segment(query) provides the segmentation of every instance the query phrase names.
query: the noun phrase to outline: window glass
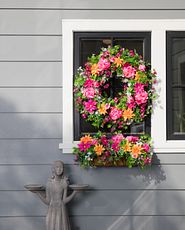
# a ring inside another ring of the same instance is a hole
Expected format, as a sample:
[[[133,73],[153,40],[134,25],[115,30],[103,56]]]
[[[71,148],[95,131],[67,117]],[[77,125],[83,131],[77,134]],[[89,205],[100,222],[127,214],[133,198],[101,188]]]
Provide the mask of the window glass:
[[[178,32],[172,31],[174,32],[167,32],[167,129],[168,139],[185,139],[185,32],[178,31]]]
[[[75,33],[74,38],[75,45],[74,74],[78,67],[83,65],[87,62],[87,58],[93,54],[99,54],[101,47],[107,47],[110,45],[119,45],[122,47],[127,48],[131,50],[135,50],[141,55],[145,57],[150,57],[150,42],[148,42],[148,47],[146,49],[145,38],[145,34],[149,35],[146,33],[107,33],[82,33],[78,32],[80,33]],[[80,136],[81,136],[87,133],[93,133],[97,131],[92,125],[80,117],[78,112],[74,112],[74,136],[75,140],[79,140]],[[150,122],[143,122],[139,124],[134,124],[124,133],[133,134],[141,134],[145,133],[146,129],[150,130]],[[119,79],[113,79],[111,91],[111,96],[116,96],[118,92],[122,89],[122,85]],[[147,52],[144,52],[145,48]],[[150,35],[149,38],[150,41]]]

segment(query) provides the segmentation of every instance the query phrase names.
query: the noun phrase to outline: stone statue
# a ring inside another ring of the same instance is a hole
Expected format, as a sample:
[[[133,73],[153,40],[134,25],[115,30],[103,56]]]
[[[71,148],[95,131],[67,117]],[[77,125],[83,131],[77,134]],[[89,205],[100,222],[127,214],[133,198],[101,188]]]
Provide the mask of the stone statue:
[[[88,186],[89,185],[71,185],[70,187],[68,179],[64,174],[64,164],[62,161],[58,160],[53,163],[52,170],[52,177],[48,179],[47,186],[46,184],[46,189],[41,185],[26,185],[25,188],[26,188],[30,191],[36,193],[43,202],[47,205],[48,205],[48,210],[46,220],[46,229],[49,230],[71,230],[68,214],[67,213],[66,204],[72,200],[72,199],[79,190]],[[69,195],[68,194],[68,187],[72,188],[73,192]]]

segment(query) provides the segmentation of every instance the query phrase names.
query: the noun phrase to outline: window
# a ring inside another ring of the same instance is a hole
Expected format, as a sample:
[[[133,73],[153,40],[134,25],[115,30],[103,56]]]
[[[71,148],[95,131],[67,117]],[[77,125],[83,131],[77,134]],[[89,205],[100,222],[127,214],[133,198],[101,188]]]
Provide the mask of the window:
[[[82,19],[67,19],[62,21],[62,54],[63,60],[62,64],[63,92],[63,112],[62,117],[63,121],[61,129],[62,133],[62,143],[59,144],[59,148],[63,150],[63,153],[72,153],[72,148],[77,145],[79,137],[85,131],[81,127],[75,131],[76,124],[80,124],[79,120],[75,123],[73,107],[73,77],[75,70],[92,52],[96,52],[102,44],[106,44],[125,41],[120,45],[126,47],[125,40],[128,40],[127,44],[132,43],[132,39],[136,40],[133,48],[140,47],[140,52],[144,50],[144,56],[147,60],[150,60],[150,56],[145,56],[151,53],[151,62],[152,66],[157,71],[160,83],[157,89],[159,94],[158,105],[154,107],[154,111],[151,117],[151,135],[154,143],[154,152],[185,152],[185,142],[183,139],[185,136],[185,130],[183,118],[185,110],[184,76],[185,68],[185,61],[183,47],[184,47],[185,36],[183,30],[185,30],[185,20],[160,20],[162,19],[152,20],[145,19],[139,20],[120,20]],[[76,55],[81,53],[74,50],[74,44],[76,48],[74,33],[79,35],[78,41],[82,40],[83,54],[80,59]],[[146,34],[151,34],[151,47],[147,41]],[[182,54],[170,56],[170,52],[179,52]],[[90,40],[94,41],[89,41],[94,32],[99,36]],[[171,64],[176,65],[176,72],[172,68]],[[85,34],[85,40],[81,39],[83,34]],[[142,38],[136,37],[142,33]],[[139,126],[139,131],[136,129],[137,134],[141,130]],[[133,46],[127,46],[130,50]],[[131,129],[131,133],[136,131]],[[111,34],[106,35],[107,31]],[[175,32],[168,32],[170,31],[177,31]],[[144,47],[142,50],[142,43]],[[145,46],[147,43],[149,46]],[[167,63],[168,71],[166,67]]]
[[[167,34],[167,135],[168,139],[185,139],[185,32],[179,31],[168,31]]]
[[[74,74],[75,74],[79,66],[84,65],[87,60],[87,58],[93,54],[98,54],[101,48],[109,46],[119,45],[122,47],[134,50],[135,49],[138,53],[144,57],[144,59],[150,62],[151,56],[151,32],[75,32],[74,35]],[[74,140],[79,140],[81,136],[87,133],[93,133],[97,131],[91,124],[87,122],[83,119],[81,119],[80,114],[74,109]],[[132,125],[130,129],[126,133],[133,134],[137,134],[150,133],[150,117],[146,121],[139,124]],[[114,95],[117,91],[121,90],[121,85],[119,80],[115,80],[113,86],[112,90]]]

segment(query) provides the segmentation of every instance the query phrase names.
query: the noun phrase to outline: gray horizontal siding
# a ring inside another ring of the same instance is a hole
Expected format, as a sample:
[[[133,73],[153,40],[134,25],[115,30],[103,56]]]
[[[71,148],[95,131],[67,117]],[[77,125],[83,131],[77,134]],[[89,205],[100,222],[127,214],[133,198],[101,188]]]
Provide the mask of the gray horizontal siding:
[[[86,18],[95,19],[185,19],[185,10],[180,10],[176,11],[170,10],[167,11],[163,10],[158,11],[152,10],[145,11],[143,10],[129,11],[119,10],[113,11],[115,10],[100,10],[95,12],[91,10],[83,10],[85,11],[77,10],[36,10],[38,11],[30,10],[0,10],[0,35],[6,34],[23,35],[29,34],[34,35],[62,35],[62,19],[88,19]]]
[[[0,139],[5,138],[5,139],[16,138],[62,138],[62,115],[60,114],[44,114],[18,113],[0,113]],[[14,105],[9,105],[12,106]]]
[[[58,112],[62,113],[62,89],[60,88],[0,88],[0,113],[3,112],[51,112],[55,113]]]
[[[80,216],[76,217],[71,217],[70,220],[72,223],[72,229],[77,230],[95,230],[93,229],[102,230],[123,230],[123,225],[125,230],[135,229],[144,230],[160,230],[162,225],[162,229],[174,230],[184,230],[185,220],[184,216],[132,216],[132,219],[128,216],[90,216],[92,217],[86,216]],[[45,221],[44,217],[14,217],[12,218],[0,218],[0,225],[1,229],[13,230],[27,229],[25,230],[41,229],[45,229]]]
[[[51,164],[51,162],[61,157],[61,152],[58,147],[62,140],[63,139],[26,139],[12,140],[6,139],[8,140],[0,140],[0,164],[12,164],[10,165],[19,164]],[[64,160],[69,163],[73,161],[72,157],[70,157],[70,161],[68,156],[66,156]],[[5,167],[7,171],[9,167]],[[43,180],[44,176],[41,180]],[[22,187],[23,183],[22,185],[19,187]],[[65,160],[68,159],[68,161]],[[3,170],[3,168],[0,169]]]
[[[83,193],[76,195],[76,199],[69,206],[69,211],[70,215],[80,216],[81,215],[91,216],[98,215],[110,216],[115,215],[119,216],[124,215],[181,215],[179,216],[185,215],[184,201],[185,199],[185,191],[170,191],[156,190],[152,191],[144,190],[146,191],[138,190],[95,190],[91,191],[83,191]],[[0,214],[2,216],[42,216],[46,214],[47,208],[41,201],[39,201],[37,196],[33,194],[28,191],[0,191],[0,201],[1,205]]]
[[[117,0],[113,2],[104,0],[100,1],[92,1],[88,0],[88,1],[79,0],[77,1],[73,0],[69,1],[65,0],[63,1],[57,0],[53,0],[52,2],[48,0],[40,1],[42,0],[34,1],[36,0],[28,1],[21,0],[14,2],[16,1],[10,0],[6,0],[0,2],[0,7],[7,8],[53,8],[74,9],[134,9],[176,9],[185,7],[184,1],[182,0],[173,1],[171,0],[158,1],[148,0],[142,0],[138,2],[136,1]]]
[[[23,36],[19,37],[15,36],[0,36],[0,61],[33,61],[31,60],[37,61],[35,60],[44,61],[61,61],[62,49],[61,50],[62,40],[60,36]]]
[[[62,63],[60,62],[0,62],[0,87],[61,87],[62,85]]]
[[[112,190],[116,189],[121,190],[125,190],[129,189],[134,190],[176,190],[185,190],[185,183],[183,179],[184,177],[185,165],[153,165],[152,168],[144,171],[140,169],[136,168],[131,169],[125,168],[104,168],[90,169],[86,170],[82,169],[77,165],[72,164],[70,165],[66,165],[65,169],[66,173],[69,177],[71,183],[89,184],[91,189]],[[36,165],[39,164],[43,164],[49,159],[53,158],[53,160],[60,159],[67,163],[65,156],[57,155],[54,151],[54,157],[52,157],[52,153],[51,151],[49,158],[46,154],[46,159],[41,162],[35,163],[35,165],[0,165],[0,190],[24,190],[23,185],[29,183],[38,183],[45,184],[48,178],[51,174],[51,161],[46,165]]]

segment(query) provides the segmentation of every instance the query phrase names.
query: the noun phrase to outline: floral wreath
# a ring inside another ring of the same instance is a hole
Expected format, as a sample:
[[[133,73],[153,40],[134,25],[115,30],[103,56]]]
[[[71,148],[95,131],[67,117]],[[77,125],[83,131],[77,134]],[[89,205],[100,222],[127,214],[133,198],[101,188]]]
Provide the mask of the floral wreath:
[[[143,121],[145,117],[151,113],[152,109],[152,102],[156,95],[153,85],[156,81],[156,72],[151,70],[151,65],[143,60],[139,54],[132,50],[125,49],[115,45],[114,47],[102,48],[101,52],[97,55],[92,55],[84,66],[79,68],[74,80],[74,93],[75,105],[83,118],[92,123],[92,125],[98,128],[106,128],[111,129],[111,131],[127,129],[132,123],[138,123]],[[118,92],[116,96],[111,96],[111,79],[115,78],[120,79],[122,86],[121,92]]]

